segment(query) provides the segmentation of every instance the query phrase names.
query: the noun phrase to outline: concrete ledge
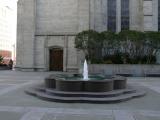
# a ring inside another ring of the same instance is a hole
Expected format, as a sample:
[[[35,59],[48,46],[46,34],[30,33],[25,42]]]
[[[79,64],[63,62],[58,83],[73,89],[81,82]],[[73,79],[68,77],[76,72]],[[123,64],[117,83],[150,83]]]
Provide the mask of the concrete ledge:
[[[36,70],[33,68],[27,68],[15,67],[14,69],[18,71],[28,72],[32,72]]]
[[[160,75],[160,65],[152,65],[136,64],[90,64],[89,67],[89,72],[92,74],[98,73],[102,73],[106,75],[116,75],[131,76],[151,76],[151,75],[155,76]]]

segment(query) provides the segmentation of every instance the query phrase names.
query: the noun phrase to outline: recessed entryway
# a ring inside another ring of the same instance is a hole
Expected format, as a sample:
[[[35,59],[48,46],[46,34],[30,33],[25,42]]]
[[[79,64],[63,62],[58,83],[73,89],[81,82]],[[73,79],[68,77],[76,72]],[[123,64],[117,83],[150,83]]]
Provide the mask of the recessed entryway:
[[[52,71],[63,71],[63,49],[59,48],[53,48],[49,50],[50,61],[49,62],[49,70]]]

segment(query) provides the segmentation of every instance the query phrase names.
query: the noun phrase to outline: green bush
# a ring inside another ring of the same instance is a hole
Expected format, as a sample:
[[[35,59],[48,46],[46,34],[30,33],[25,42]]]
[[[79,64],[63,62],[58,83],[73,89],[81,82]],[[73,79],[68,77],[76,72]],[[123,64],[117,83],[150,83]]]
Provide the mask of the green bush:
[[[101,59],[97,59],[93,58],[92,60],[91,58],[91,64],[99,64],[103,63],[103,60]]]
[[[83,50],[86,56],[91,62],[92,63],[101,64],[99,63],[103,63],[112,64],[110,63],[117,64],[155,64],[156,62],[156,54],[157,52],[160,48],[160,32],[143,32],[127,30],[122,31],[118,34],[110,31],[106,31],[99,33],[95,31],[91,30],[87,30],[89,31],[84,31],[77,34],[75,41],[75,47],[79,49]]]
[[[4,59],[0,54],[0,64],[2,64]]]
[[[106,56],[110,55],[110,50],[114,53],[116,53],[119,48],[119,39],[117,39],[117,34],[113,32],[109,31],[105,31],[100,34],[104,37],[101,38],[103,38],[102,43],[103,41],[102,45],[103,43],[103,51],[104,53],[103,52],[104,56]]]
[[[84,53],[86,57],[87,58],[91,60],[91,59],[102,58],[101,52],[102,54],[102,49],[103,41],[102,43],[103,38],[102,38],[103,36],[99,33],[95,31],[91,30],[89,30],[87,31],[80,32],[79,35],[78,33],[75,39],[75,47],[78,49],[83,50]]]
[[[103,64],[112,64],[114,63],[110,60],[105,60],[104,59]]]

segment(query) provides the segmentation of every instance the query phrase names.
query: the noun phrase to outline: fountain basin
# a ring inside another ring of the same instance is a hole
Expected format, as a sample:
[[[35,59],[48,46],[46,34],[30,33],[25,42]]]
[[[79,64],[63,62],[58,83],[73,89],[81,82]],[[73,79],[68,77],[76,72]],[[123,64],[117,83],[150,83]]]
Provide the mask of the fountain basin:
[[[113,85],[114,89],[114,90],[121,89],[125,89],[126,88],[127,80],[126,78],[121,79],[123,78],[119,79],[121,78],[115,78],[117,77],[113,78],[114,84],[113,82],[114,86]]]
[[[52,75],[46,78],[45,80],[45,84],[36,86],[30,88],[25,91],[26,93],[37,97],[45,100],[57,102],[67,102],[71,103],[75,102],[82,103],[80,102],[87,103],[112,103],[125,101],[136,97],[144,96],[146,92],[133,87],[128,86],[127,83],[127,79],[124,77],[118,76],[108,77],[100,75],[90,75],[89,77],[90,79],[85,80],[84,81],[82,76],[78,74],[69,74],[65,75]]]
[[[108,92],[113,90],[113,80],[105,79],[104,80],[98,81],[88,81],[84,83],[84,90],[82,91],[93,92]]]
[[[115,89],[125,89],[126,87],[126,78],[122,77],[114,76],[116,77],[111,77],[107,79],[106,78],[105,76],[99,75],[90,75],[88,80],[83,80],[83,78],[78,74],[74,74],[72,75],[55,76],[51,76],[45,79],[45,84],[47,88],[51,88],[55,89],[59,91],[70,91],[75,92],[79,91],[86,92],[107,92],[111,91]]]
[[[83,82],[82,81],[72,80],[73,81],[69,80],[71,81],[62,80],[58,80],[56,79],[55,81],[56,85],[55,89],[61,91],[75,91],[75,92],[79,91],[83,91]]]

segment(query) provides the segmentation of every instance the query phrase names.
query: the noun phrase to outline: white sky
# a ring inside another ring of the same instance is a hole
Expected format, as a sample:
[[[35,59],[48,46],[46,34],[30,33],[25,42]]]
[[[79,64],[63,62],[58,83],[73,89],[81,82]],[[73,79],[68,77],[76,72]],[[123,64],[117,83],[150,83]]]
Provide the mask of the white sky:
[[[13,14],[14,15],[12,15],[10,20],[9,20],[11,24],[11,28],[12,32],[11,34],[12,38],[12,43],[10,44],[15,45],[16,45],[16,36],[17,22],[17,1],[19,0],[0,0],[0,6],[8,6],[11,10],[12,8]],[[13,51],[15,55],[15,48],[13,48],[12,53]],[[13,55],[12,57],[14,57]]]
[[[0,0],[0,3],[13,6],[13,4],[17,1],[19,0]]]
[[[11,8],[15,9],[16,7],[16,2],[19,0],[0,0],[0,4],[5,6],[9,6]]]
[[[7,6],[12,9],[13,13],[12,17],[11,15],[12,18],[10,19],[11,25],[14,27],[10,28],[13,30],[12,33],[14,37],[12,38],[14,39],[13,42],[14,44],[16,37],[16,27],[17,23],[16,25],[17,19],[16,20],[17,16],[17,1],[19,0],[0,0],[0,4],[6,6]]]

